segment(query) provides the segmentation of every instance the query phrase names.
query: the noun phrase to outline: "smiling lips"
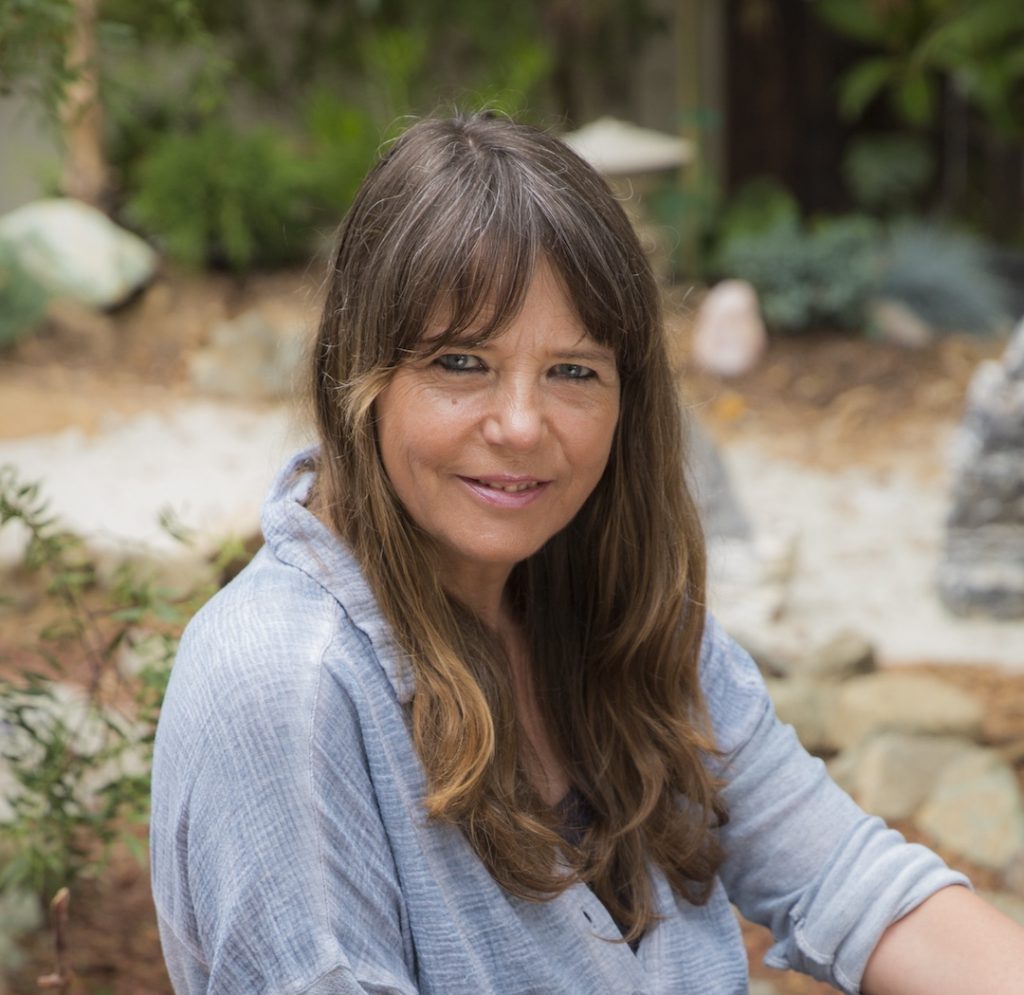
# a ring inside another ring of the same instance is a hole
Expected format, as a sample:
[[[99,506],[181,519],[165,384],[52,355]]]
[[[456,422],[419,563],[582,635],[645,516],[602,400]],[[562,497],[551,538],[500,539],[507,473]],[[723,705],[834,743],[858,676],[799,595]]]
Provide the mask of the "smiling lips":
[[[476,494],[489,504],[496,507],[515,508],[522,507],[530,503],[541,494],[550,482],[533,478],[512,478],[508,477],[486,478],[459,477]]]

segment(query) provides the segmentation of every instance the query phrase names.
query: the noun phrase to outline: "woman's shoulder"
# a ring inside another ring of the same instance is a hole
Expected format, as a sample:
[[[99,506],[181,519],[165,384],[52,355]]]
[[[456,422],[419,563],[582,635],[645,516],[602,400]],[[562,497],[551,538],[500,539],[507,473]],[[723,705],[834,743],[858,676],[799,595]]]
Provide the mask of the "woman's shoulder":
[[[312,716],[315,699],[322,694],[344,696],[348,686],[362,681],[375,660],[369,640],[351,620],[343,604],[311,576],[263,549],[233,581],[214,595],[195,615],[182,634],[160,722],[186,724],[195,729],[216,717],[218,726],[243,728],[268,715],[276,723]]]

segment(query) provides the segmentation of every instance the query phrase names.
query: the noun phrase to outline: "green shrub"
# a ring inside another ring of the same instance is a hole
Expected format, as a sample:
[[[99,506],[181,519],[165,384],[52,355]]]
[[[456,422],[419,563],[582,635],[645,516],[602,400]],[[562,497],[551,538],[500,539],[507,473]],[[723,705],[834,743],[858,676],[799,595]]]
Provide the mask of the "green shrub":
[[[43,317],[50,295],[21,264],[13,245],[0,238],[0,349],[10,345],[33,330]]]
[[[876,290],[877,296],[900,301],[937,331],[992,331],[1009,322],[1010,307],[1007,289],[989,267],[985,246],[972,237],[933,225],[907,222],[895,227],[887,241],[880,277]]]
[[[242,131],[221,121],[211,119],[193,132],[164,135],[139,161],[133,180],[135,190],[126,207],[128,218],[156,237],[174,258],[191,265],[226,265],[237,270],[288,263],[307,256],[315,213],[315,199],[309,166],[284,136],[269,130]]]
[[[848,189],[858,205],[868,210],[880,213],[898,213],[907,210],[923,194],[933,175],[934,165],[932,154],[924,140],[910,134],[864,135],[852,143],[843,160],[843,173]]]
[[[736,231],[725,238],[719,246],[715,265],[720,275],[748,280],[757,290],[765,319],[770,328],[792,332],[825,328],[854,328],[863,322],[866,305],[877,280],[882,231],[873,220],[859,216],[822,221],[808,231],[787,214],[771,226],[759,231]]]
[[[348,208],[363,177],[374,160],[380,141],[379,131],[367,111],[339,99],[330,89],[315,90],[307,102],[305,121],[310,144],[309,176],[311,189],[319,207],[331,215],[333,221],[338,221]]]

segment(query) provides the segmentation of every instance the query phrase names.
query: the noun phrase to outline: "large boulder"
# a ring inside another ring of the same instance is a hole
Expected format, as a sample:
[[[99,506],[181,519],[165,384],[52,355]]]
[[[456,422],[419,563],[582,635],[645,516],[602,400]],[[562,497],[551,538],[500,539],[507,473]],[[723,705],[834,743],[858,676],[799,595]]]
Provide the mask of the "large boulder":
[[[834,766],[833,774],[845,789],[854,795],[864,809],[887,820],[908,819],[926,801],[946,767],[965,754],[972,753],[977,747],[969,740],[951,736],[935,736],[886,731],[871,737],[858,747],[845,752]]]
[[[1014,771],[997,752],[978,747],[955,760],[944,769],[930,797],[917,813],[917,825],[942,847],[948,847],[978,865],[994,870],[1005,869],[1024,846],[1024,804]]]
[[[922,674],[879,672],[850,679],[840,686],[833,712],[832,736],[841,748],[854,747],[876,732],[888,730],[938,735],[954,735],[974,739],[981,734],[983,711],[980,703],[974,696],[947,682]]]
[[[0,218],[0,239],[14,248],[19,263],[36,281],[56,297],[71,299],[99,309],[113,308],[126,300],[153,277],[159,260],[156,252],[139,237],[119,227],[100,211],[80,201],[72,199],[53,198],[34,202],[20,207]]]

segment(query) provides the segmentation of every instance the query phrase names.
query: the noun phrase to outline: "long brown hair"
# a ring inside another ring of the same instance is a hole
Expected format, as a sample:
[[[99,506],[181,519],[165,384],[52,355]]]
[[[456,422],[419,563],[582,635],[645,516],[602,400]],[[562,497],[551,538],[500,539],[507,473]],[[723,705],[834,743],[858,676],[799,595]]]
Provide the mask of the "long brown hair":
[[[705,901],[721,858],[716,829],[725,813],[705,760],[714,747],[697,678],[704,619],[704,545],[695,507],[684,485],[680,414],[664,343],[658,290],[631,225],[603,179],[555,137],[500,117],[480,116],[418,122],[394,143],[368,175],[341,226],[315,351],[313,390],[321,444],[315,506],[353,551],[414,670],[411,732],[427,776],[429,814],[459,825],[495,879],[516,896],[550,898],[576,879],[585,879],[634,938],[656,917],[646,861],[659,865],[677,892],[694,902]],[[451,340],[484,342],[515,315],[541,259],[553,266],[589,335],[615,352],[621,386],[620,414],[607,471],[574,520],[510,575],[510,592],[530,644],[533,685],[555,749],[589,814],[589,826],[576,847],[562,844],[555,815],[543,805],[527,776],[507,660],[495,635],[439,585],[433,542],[412,521],[394,495],[378,455],[373,402],[403,360],[422,351],[423,330],[441,312],[449,325],[432,350]]]

